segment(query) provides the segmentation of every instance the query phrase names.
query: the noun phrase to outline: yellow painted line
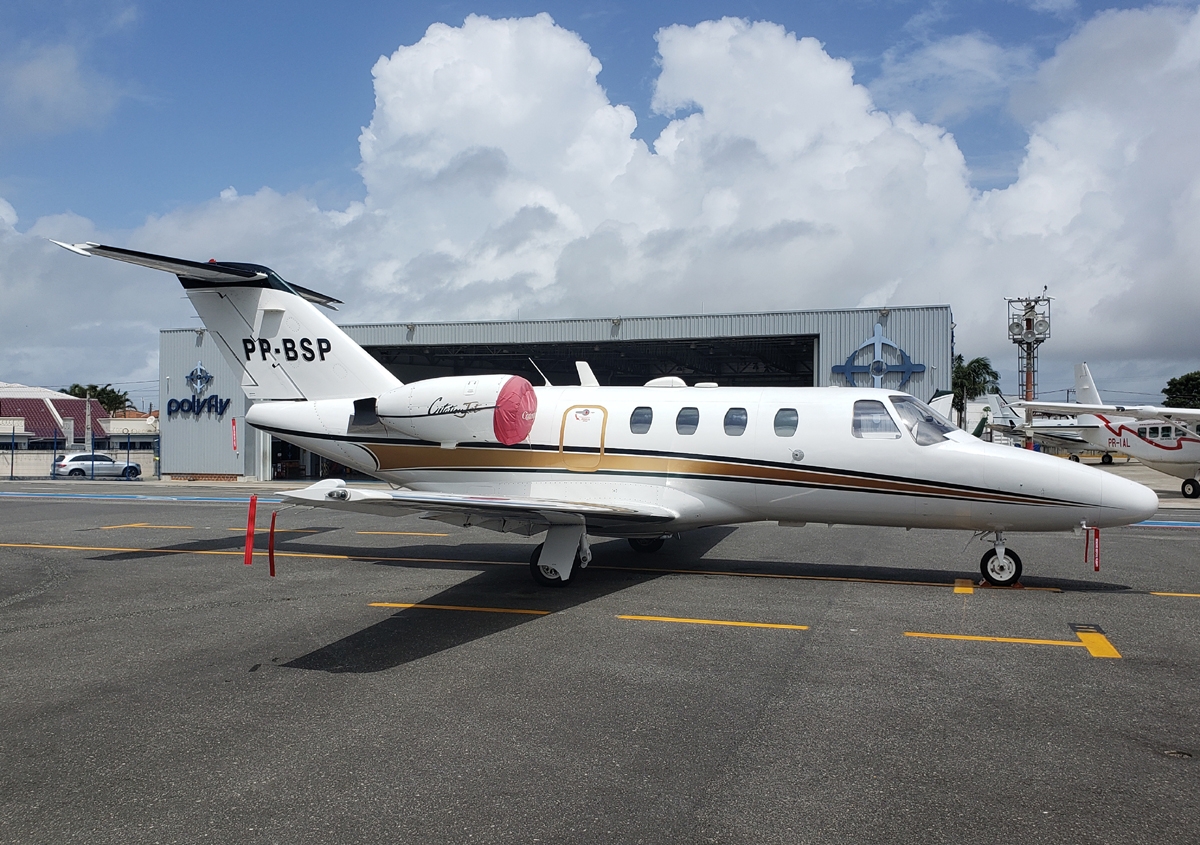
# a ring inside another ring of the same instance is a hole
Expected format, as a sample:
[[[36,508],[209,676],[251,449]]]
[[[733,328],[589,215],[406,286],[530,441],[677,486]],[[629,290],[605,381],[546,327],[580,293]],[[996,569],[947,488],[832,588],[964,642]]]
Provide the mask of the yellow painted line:
[[[705,619],[689,618],[681,618],[657,616],[625,615],[618,615],[617,618],[626,620],[649,621],[672,623],[743,627],[796,630],[808,630],[810,626],[787,624]]]
[[[903,632],[906,637],[1005,643],[1042,645],[1086,648],[1091,656],[1103,658],[1121,658],[1120,654],[1103,633],[1096,631],[1076,631],[1077,641],[1052,640],[1046,639],[1002,637],[914,632]]]
[[[954,592],[957,594],[973,594],[975,584],[970,579],[956,579],[954,583]]]
[[[1188,593],[1166,592],[1156,592],[1152,591],[1150,594],[1152,595],[1170,597],[1177,597],[1200,598],[1200,593]]]
[[[788,574],[685,569],[669,569],[653,567],[629,567],[591,564],[588,569],[669,574],[715,575],[731,577],[742,577],[790,580],[824,581],[892,585],[938,587],[958,586],[943,582],[936,582],[864,578],[844,576],[794,575]],[[1018,591],[1029,592],[1062,592],[1061,588],[1053,587],[1023,587]],[[993,587],[987,585],[986,589],[1010,590],[1015,588]]]
[[[319,531],[312,529],[276,529],[275,533],[319,533]],[[227,530],[241,533],[245,533],[247,529],[244,525],[243,527],[235,527],[227,528]],[[269,533],[269,527],[255,527],[255,533]]]
[[[373,602],[368,605],[374,607],[431,609],[440,610],[481,612],[511,614],[534,615],[538,616],[549,615],[552,611],[529,609],[501,608],[470,606],[459,606],[419,603],[399,603]]]
[[[400,536],[418,536],[441,537],[450,536],[446,533],[418,532],[400,532],[378,531],[359,531],[355,534],[364,535],[377,535]]]
[[[1104,634],[1097,631],[1077,631],[1076,635],[1082,642],[1092,657],[1109,658],[1120,658],[1121,655]]]
[[[528,566],[522,562],[469,559],[446,559],[422,557],[393,557],[364,554],[351,555],[341,554],[292,552],[276,551],[275,556],[279,558],[303,558],[337,560],[359,560],[388,562],[437,563],[478,565]],[[244,550],[203,550],[162,548],[156,549],[121,547],[103,547],[28,543],[0,543],[0,548],[22,548],[56,550],[128,553],[199,555],[244,557]],[[255,551],[254,556],[267,557],[267,551]]]
[[[108,526],[102,526],[99,530],[108,530],[128,528],[155,529],[184,529],[191,530],[194,526],[174,525],[154,525],[146,523],[131,524]]]

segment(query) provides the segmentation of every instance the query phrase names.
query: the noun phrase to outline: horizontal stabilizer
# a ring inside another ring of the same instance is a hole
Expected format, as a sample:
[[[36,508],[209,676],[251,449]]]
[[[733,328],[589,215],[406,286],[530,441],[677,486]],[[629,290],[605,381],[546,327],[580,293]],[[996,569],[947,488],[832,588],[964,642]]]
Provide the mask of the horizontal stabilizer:
[[[186,288],[201,286],[219,286],[224,285],[270,287],[294,293],[309,301],[331,308],[336,304],[341,304],[340,300],[285,281],[268,268],[257,265],[228,262],[200,262],[147,253],[88,242],[80,244],[68,244],[54,240],[50,241],[80,255],[104,257],[175,274]]]

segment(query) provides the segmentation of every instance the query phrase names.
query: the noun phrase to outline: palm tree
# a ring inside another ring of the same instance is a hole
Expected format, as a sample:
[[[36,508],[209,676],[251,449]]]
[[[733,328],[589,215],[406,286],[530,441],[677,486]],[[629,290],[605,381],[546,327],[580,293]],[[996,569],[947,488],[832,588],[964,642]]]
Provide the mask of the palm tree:
[[[999,375],[990,364],[990,360],[985,357],[977,357],[966,363],[961,353],[953,357],[952,378],[952,406],[958,413],[958,424],[961,428],[964,422],[966,402],[974,399],[981,395],[998,390]]]

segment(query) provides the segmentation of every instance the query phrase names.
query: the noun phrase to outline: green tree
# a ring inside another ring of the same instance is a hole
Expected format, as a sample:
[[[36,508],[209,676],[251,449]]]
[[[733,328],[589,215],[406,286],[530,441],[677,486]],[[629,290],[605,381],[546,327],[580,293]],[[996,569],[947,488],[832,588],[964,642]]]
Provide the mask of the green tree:
[[[961,428],[964,421],[966,403],[988,392],[996,392],[998,388],[999,375],[990,364],[990,360],[985,357],[977,357],[965,363],[963,356],[959,354],[954,356],[952,363],[952,407],[958,412],[958,423]]]
[[[1200,408],[1200,371],[1194,371],[1175,378],[1169,379],[1167,385],[1162,392],[1166,398],[1163,404],[1167,407],[1186,408]]]
[[[101,387],[95,384],[83,385],[76,383],[61,391],[75,397],[84,398],[90,393],[91,398],[97,399],[105,410],[110,414],[133,407],[126,391],[119,391],[113,388],[111,383]]]

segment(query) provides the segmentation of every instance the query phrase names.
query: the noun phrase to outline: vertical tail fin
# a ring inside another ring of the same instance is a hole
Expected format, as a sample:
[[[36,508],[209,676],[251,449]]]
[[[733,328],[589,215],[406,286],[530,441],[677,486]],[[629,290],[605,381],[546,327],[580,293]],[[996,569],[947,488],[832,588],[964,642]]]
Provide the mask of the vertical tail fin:
[[[115,259],[176,274],[204,324],[214,336],[231,367],[241,375],[241,386],[248,397],[257,400],[362,398],[376,397],[402,383],[319,310],[316,305],[330,307],[340,301],[282,280],[272,269],[260,265],[225,262],[200,263],[89,243],[73,245],[58,244],[74,252]]]
[[[1075,365],[1076,399],[1080,404],[1095,405],[1104,405],[1086,362],[1079,364]]]

